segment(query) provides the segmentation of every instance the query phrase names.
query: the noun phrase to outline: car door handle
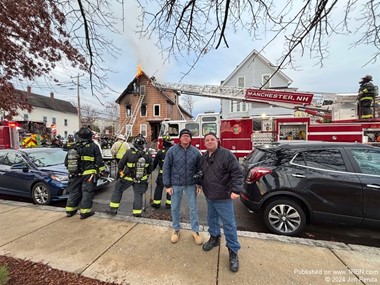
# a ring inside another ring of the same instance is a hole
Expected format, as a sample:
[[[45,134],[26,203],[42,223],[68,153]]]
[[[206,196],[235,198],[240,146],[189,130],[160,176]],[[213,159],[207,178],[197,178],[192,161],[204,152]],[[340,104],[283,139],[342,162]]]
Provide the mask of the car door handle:
[[[305,178],[305,176],[300,174],[291,174],[291,176],[301,178]]]
[[[367,184],[366,186],[370,188],[380,189],[380,186],[379,185]]]

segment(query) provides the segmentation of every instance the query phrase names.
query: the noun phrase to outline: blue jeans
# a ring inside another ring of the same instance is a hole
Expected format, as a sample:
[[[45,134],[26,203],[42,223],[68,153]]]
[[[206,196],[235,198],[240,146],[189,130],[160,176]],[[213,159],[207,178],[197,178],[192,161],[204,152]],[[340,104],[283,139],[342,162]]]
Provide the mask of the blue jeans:
[[[173,190],[173,193],[171,197],[171,212],[173,225],[173,229],[176,231],[180,230],[181,212],[180,208],[183,192],[186,194],[189,205],[190,213],[190,217],[191,227],[194,232],[199,232],[199,227],[198,214],[195,185],[191,185],[189,186],[172,186]]]
[[[233,203],[233,199],[219,200],[211,200],[206,198],[207,204],[207,220],[209,228],[208,230],[211,236],[219,236],[220,234],[219,217],[222,222],[224,233],[226,240],[226,246],[230,249],[236,254],[240,248],[240,245],[237,238],[237,230],[234,213]]]

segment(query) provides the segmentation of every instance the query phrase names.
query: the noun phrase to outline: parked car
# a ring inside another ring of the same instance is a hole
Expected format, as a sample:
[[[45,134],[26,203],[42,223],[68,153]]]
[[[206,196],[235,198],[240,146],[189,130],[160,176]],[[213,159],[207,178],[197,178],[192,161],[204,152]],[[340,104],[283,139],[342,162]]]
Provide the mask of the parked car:
[[[67,199],[68,195],[67,191],[68,177],[68,172],[64,164],[64,162],[67,152],[60,148],[29,148],[27,149],[21,149],[17,150],[9,149],[0,150],[0,193],[22,197],[32,198],[35,204],[45,205],[49,204],[53,201]],[[107,176],[98,180],[97,188],[104,186],[113,180]]]
[[[258,146],[242,163],[245,180],[244,189],[240,196],[241,202],[251,211],[262,214],[263,222],[270,232],[283,235],[295,236],[301,233],[307,223],[319,222],[329,222],[344,223],[352,225],[380,225],[380,152],[380,148],[357,143],[328,143],[308,142],[306,143],[284,143]]]

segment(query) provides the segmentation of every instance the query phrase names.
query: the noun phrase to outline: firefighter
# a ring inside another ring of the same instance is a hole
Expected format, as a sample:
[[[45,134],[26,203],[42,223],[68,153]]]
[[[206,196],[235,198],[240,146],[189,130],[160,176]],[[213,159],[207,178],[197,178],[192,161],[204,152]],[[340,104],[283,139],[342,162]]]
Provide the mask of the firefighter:
[[[69,172],[69,181],[67,189],[69,195],[66,206],[66,213],[67,217],[71,217],[75,215],[79,207],[80,209],[80,218],[85,219],[95,214],[95,213],[92,209],[93,197],[98,177],[102,175],[102,173],[105,169],[100,151],[97,145],[92,140],[92,132],[89,128],[83,127],[75,134],[77,141],[74,147],[69,150],[66,156],[65,165]]]
[[[372,118],[373,116],[371,112],[371,106],[375,96],[375,87],[371,81],[372,81],[372,77],[371,75],[367,75],[362,78],[363,79],[359,82],[360,86],[358,93],[359,109],[359,118],[361,119],[365,119]]]
[[[70,134],[70,136],[69,134],[66,142],[63,147],[64,150],[68,150],[74,147],[75,145],[74,136]]]
[[[162,196],[162,192],[164,187],[163,182],[162,176],[163,170],[163,166],[166,153],[168,150],[173,144],[173,143],[170,136],[169,135],[165,135],[162,137],[163,141],[163,149],[158,151],[158,152],[155,157],[153,164],[153,171],[157,166],[158,164],[159,168],[158,175],[156,181],[156,186],[154,194],[154,199],[152,204],[150,205],[154,208],[160,208]],[[165,203],[166,205],[166,209],[170,209],[171,207],[171,197],[172,196],[167,193],[166,195],[166,199]]]
[[[152,160],[149,154],[145,149],[146,141],[143,136],[139,135],[133,139],[132,146],[124,155],[118,165],[120,173],[120,178],[116,181],[114,190],[111,198],[110,207],[106,212],[112,215],[116,215],[119,208],[123,192],[131,186],[133,187],[134,197],[132,215],[136,217],[140,217],[142,213],[143,199],[143,194],[148,190],[148,177],[152,170]]]

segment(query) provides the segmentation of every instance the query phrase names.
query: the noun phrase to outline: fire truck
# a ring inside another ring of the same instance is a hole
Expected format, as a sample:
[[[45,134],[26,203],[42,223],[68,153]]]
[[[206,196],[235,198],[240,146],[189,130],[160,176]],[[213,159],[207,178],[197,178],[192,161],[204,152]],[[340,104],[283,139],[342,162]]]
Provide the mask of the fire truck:
[[[212,113],[199,114],[194,121],[173,121],[167,120],[162,122],[161,127],[158,148],[162,147],[162,135],[169,134],[177,144],[179,140],[178,136],[180,129],[189,128],[193,134],[192,144],[204,152],[203,138],[205,134],[211,131],[216,133],[222,146],[232,151],[238,157],[243,157],[251,152],[255,144],[285,141],[319,141],[342,142],[353,142],[375,144],[380,144],[380,120],[376,109],[375,99],[372,107],[373,115],[371,119],[358,119],[358,106],[355,95],[337,95],[324,103],[317,104],[313,102],[314,94],[297,92],[291,92],[279,90],[228,87],[218,86],[201,86],[182,84],[164,84],[153,82],[156,87],[163,89],[173,89],[185,94],[238,101],[266,103],[275,106],[289,108],[294,110],[294,117],[257,117],[224,119],[220,118],[220,114]]]
[[[46,136],[47,137],[49,132],[44,122],[28,121],[0,121],[0,149],[4,149],[9,148],[17,149],[21,147],[26,148],[41,146],[41,145]]]

